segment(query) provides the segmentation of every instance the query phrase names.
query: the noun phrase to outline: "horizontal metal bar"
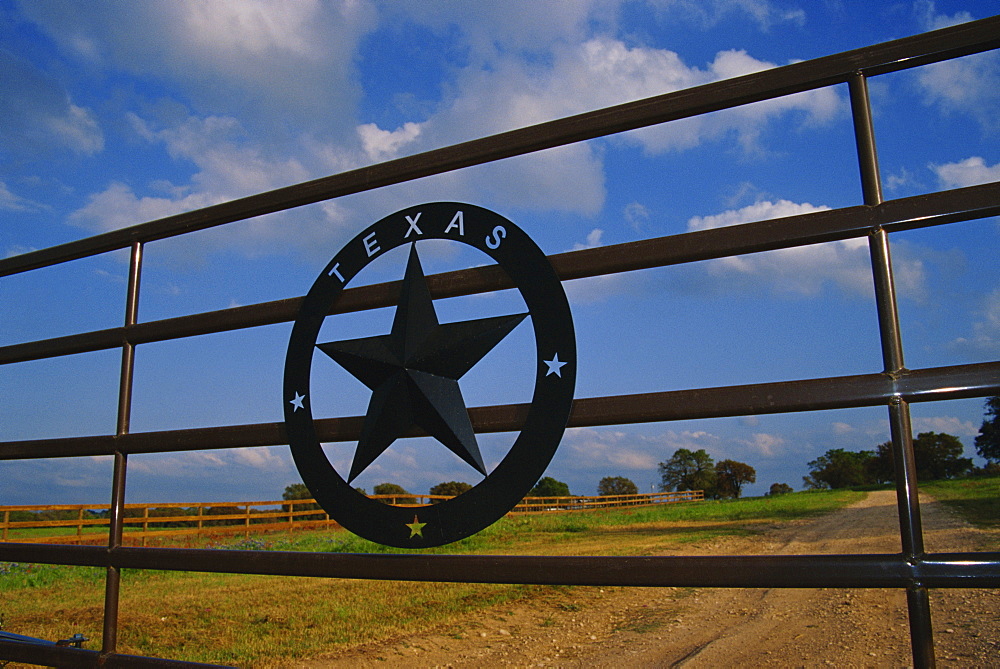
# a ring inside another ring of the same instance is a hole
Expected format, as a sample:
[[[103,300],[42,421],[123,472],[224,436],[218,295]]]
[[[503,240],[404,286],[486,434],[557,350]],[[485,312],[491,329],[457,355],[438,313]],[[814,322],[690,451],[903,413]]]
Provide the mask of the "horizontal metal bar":
[[[60,667],[74,668],[78,667],[83,668],[96,667],[100,658],[98,651],[54,646],[42,646],[35,644],[21,643],[0,639],[0,660],[22,662],[38,665]]]
[[[0,561],[21,563],[40,564],[57,564],[92,567],[106,567],[108,562],[108,548],[103,546],[54,545],[11,542],[0,542]]]
[[[123,568],[164,569],[202,571],[368,579],[557,585],[692,587],[908,587],[918,575],[926,587],[967,587],[969,579],[976,579],[977,587],[1000,587],[1000,553],[991,553],[934,556],[933,569],[918,569],[899,555],[719,556],[645,556],[641,557],[563,556],[529,556],[336,554],[260,551],[211,551],[188,549],[146,551],[136,548],[117,549],[111,559]]]
[[[747,415],[754,415],[887,405],[897,396],[909,402],[924,402],[987,396],[1000,393],[1000,361],[915,370],[889,375],[884,373],[769,383],[576,399],[570,416],[569,427],[586,427]],[[287,440],[282,422],[247,425],[69,438],[0,442],[0,460],[107,455],[117,451],[128,454],[206,450],[256,446],[285,445]],[[507,432],[521,429],[528,410],[527,403],[469,408],[473,428],[479,433]],[[360,436],[363,416],[317,419],[317,432],[321,442],[355,441]],[[407,437],[425,436],[414,429]]]
[[[931,554],[911,563],[901,554],[702,556],[552,556],[385,554],[343,554],[279,551],[261,551],[117,547],[98,549],[107,565],[121,568],[382,580],[569,585],[684,587],[818,587],[873,588],[907,587],[916,582],[935,588],[986,587],[1000,587],[1000,552]],[[0,544],[0,559],[65,564],[91,563],[91,556],[78,550],[86,547],[27,544]]]
[[[914,565],[914,578],[925,587],[973,588],[996,587],[1000,566],[1000,553],[954,553],[924,554]]]
[[[568,280],[807,245],[864,236],[878,227],[896,231],[986,217],[1000,214],[1000,182],[889,201],[875,207],[856,206],[589,249],[552,255],[550,259],[560,279]],[[127,341],[133,345],[294,321],[303,298],[287,299],[85,333],[0,347],[0,365],[121,347]],[[428,276],[428,288],[436,299],[514,288],[511,280],[494,264]],[[397,298],[399,282],[388,282],[347,289],[338,301],[335,314],[392,306]]]
[[[989,18],[851,51],[802,62],[522,128],[266,192],[5,259],[0,261],[0,277],[131,246],[134,241],[148,242],[360,192],[568,144],[841,83],[860,70],[873,74],[888,72],[1000,47],[1000,17]]]
[[[0,660],[23,662],[31,664],[64,668],[91,668],[95,667],[110,668],[118,667],[125,669],[132,667],[156,668],[185,667],[214,667],[225,666],[122,654],[101,655],[98,651],[63,646],[31,644],[0,640]]]

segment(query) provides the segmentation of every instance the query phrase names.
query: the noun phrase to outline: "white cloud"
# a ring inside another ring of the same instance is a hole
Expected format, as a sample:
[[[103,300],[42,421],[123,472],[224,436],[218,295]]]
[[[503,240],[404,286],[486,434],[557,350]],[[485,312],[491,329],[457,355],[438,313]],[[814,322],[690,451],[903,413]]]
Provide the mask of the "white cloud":
[[[600,26],[614,26],[618,8],[600,3],[560,3],[540,12],[534,7],[424,3],[403,7],[381,7],[365,2],[271,4],[261,1],[202,3],[189,0],[155,5],[112,0],[89,9],[25,4],[22,10],[71,54],[107,70],[117,69],[157,79],[184,96],[191,109],[133,113],[128,118],[137,134],[148,142],[162,145],[179,164],[195,166],[189,181],[154,185],[117,180],[70,217],[73,223],[98,231],[129,225],[334,172],[602,107],[774,67],[741,51],[721,51],[703,68],[687,65],[671,50],[628,45],[610,37],[587,38]],[[606,189],[602,142],[571,145],[381,190],[378,199],[366,195],[292,214],[300,228],[294,235],[280,228],[281,215],[239,224],[240,242],[248,253],[287,247],[314,254],[318,241],[339,238],[350,223],[420,199],[451,199],[502,202],[508,207],[596,216],[605,205]],[[435,107],[420,118],[382,126],[357,118],[361,92],[356,66],[364,36],[401,17],[445,31],[458,25],[461,47],[470,49],[467,63],[454,68]],[[757,150],[765,125],[790,114],[803,123],[823,123],[839,113],[844,103],[833,90],[820,90],[628,134],[613,141],[638,144],[651,153],[680,150],[731,136],[747,150]],[[709,7],[712,20],[747,15],[761,28],[799,18],[764,1],[717,1]],[[625,213],[632,225],[640,225],[649,213],[634,208]],[[131,31],[134,25],[156,25],[156,31]],[[86,114],[76,113],[78,127],[85,127]]]
[[[438,0],[403,4],[390,9],[414,21],[441,30],[456,26],[472,50],[473,60],[488,58],[499,52],[519,51],[536,52],[555,42],[581,42],[599,26],[605,30],[613,30],[618,22],[620,13],[625,1],[581,0],[545,4],[543,10],[533,3],[478,3],[471,5],[463,0]],[[727,19],[733,19],[746,25],[747,20],[757,28],[765,31],[781,23],[803,25],[806,13],[799,8],[784,9],[767,0],[651,0],[648,4],[656,10],[656,20],[665,25],[676,26],[680,20],[699,29],[710,28]]]
[[[667,459],[678,449],[718,451],[721,440],[718,436],[704,431],[669,431],[653,437],[617,431],[580,428],[567,430],[558,455],[560,468],[570,470],[591,470],[604,473],[655,470],[658,463]]]
[[[834,434],[839,435],[844,435],[853,433],[856,430],[853,426],[847,423],[838,421],[831,424]]]
[[[841,241],[713,260],[708,263],[708,275],[733,286],[763,286],[775,291],[814,296],[828,283],[852,293],[867,295],[872,292],[872,285],[869,255],[866,239],[849,239]],[[692,217],[688,222],[688,231],[697,231],[827,210],[827,206],[815,206],[809,203],[794,203],[787,200],[761,201],[739,209],[729,210],[716,215]],[[904,271],[908,263],[900,262],[896,269]],[[912,283],[915,278],[911,277],[905,282]]]
[[[619,432],[579,429],[568,431],[560,448],[566,451],[562,460],[566,466],[576,469],[596,469],[631,470],[654,469],[659,460],[654,452],[659,446],[637,435]]]
[[[0,210],[28,212],[48,209],[47,206],[30,200],[17,195],[10,190],[4,182],[0,181]]]
[[[937,176],[942,188],[957,188],[993,182],[1000,181],[1000,163],[990,166],[986,165],[985,160],[977,155],[957,162],[941,164],[930,164],[930,168]]]
[[[914,10],[920,22],[926,31],[936,30],[972,21],[974,18],[968,11],[959,11],[951,16],[944,14],[938,14],[936,8],[935,3],[931,0],[917,0],[914,3]]]
[[[999,127],[995,112],[1000,96],[1000,57],[995,50],[920,67],[915,72],[916,80],[924,95],[926,104],[939,106],[946,113],[961,112],[969,113],[985,127],[993,129]],[[968,11],[960,11],[951,16],[937,13],[934,2],[921,1],[914,4],[919,19],[927,30],[933,30],[971,21],[974,17]]]
[[[824,88],[673,122],[632,132],[626,135],[628,141],[637,143],[651,154],[688,149],[707,141],[716,141],[732,134],[745,151],[760,150],[760,136],[768,123],[786,114],[795,113],[804,115],[804,124],[822,124],[830,121],[843,111],[844,103],[832,88]],[[678,60],[669,64],[663,63],[662,69],[678,82],[686,84],[673,87],[667,79],[646,92],[647,96],[736,77],[773,68],[775,64],[755,59],[743,51],[720,51],[704,71],[687,67]]]
[[[771,433],[754,433],[748,437],[729,436],[725,437],[705,430],[670,430],[653,435],[607,429],[578,428],[567,430],[552,466],[571,478],[581,479],[585,473],[595,480],[607,475],[624,475],[637,481],[650,475],[656,476],[657,465],[669,459],[680,448],[692,451],[704,450],[715,460],[732,459],[749,462],[762,459],[780,458],[788,453],[790,446],[785,437]]]
[[[626,222],[631,228],[637,232],[641,232],[648,223],[651,216],[649,209],[644,205],[638,202],[632,202],[624,207],[623,215]]]
[[[456,27],[462,33],[463,41],[472,51],[471,58],[476,61],[493,57],[500,51],[535,51],[553,42],[566,41],[578,41],[584,38],[591,22],[613,23],[619,3],[600,0],[575,0],[571,2],[546,3],[543,9],[533,3],[470,3],[465,0],[437,0],[432,2],[400,3],[391,9],[418,23],[440,30]]]
[[[222,198],[229,199],[264,191],[304,180],[310,175],[297,158],[268,157],[259,145],[245,139],[245,134],[239,121],[230,117],[209,116],[202,118],[191,116],[179,124],[161,129],[153,129],[135,114],[128,114],[129,119],[136,131],[148,141],[162,143],[172,157],[192,163],[200,169],[191,179],[201,192],[216,194]]]
[[[270,473],[281,473],[290,469],[291,464],[285,453],[288,450],[275,447],[263,447],[261,448],[242,448],[212,451],[197,451],[185,453],[148,455],[129,463],[130,469],[146,474],[152,474],[162,479],[194,477],[206,479],[225,475],[240,476],[240,471],[248,469],[264,471]]]
[[[421,126],[416,123],[408,122],[393,132],[380,129],[376,124],[371,123],[358,126],[357,130],[362,143],[362,147],[369,161],[375,162],[397,157],[406,146],[412,143],[420,136]]]
[[[394,157],[403,151],[416,152],[559,118],[586,111],[682,89],[776,66],[738,51],[721,51],[705,70],[686,65],[675,52],[663,49],[628,46],[620,40],[601,37],[574,44],[555,43],[543,64],[514,55],[498,53],[487,67],[467,68],[457,76],[452,96],[418,126],[411,122],[391,131],[369,123],[358,129],[369,159]],[[605,195],[604,166],[600,142],[571,145],[468,170],[435,180],[459,191],[467,190],[513,206],[595,215],[603,207]],[[835,91],[823,89],[701,117],[631,132],[610,141],[638,144],[651,153],[689,149],[705,141],[718,140],[732,134],[745,150],[757,150],[762,129],[771,121],[788,114],[799,114],[805,123],[823,123],[834,117],[844,106]]]
[[[809,203],[794,203],[787,200],[781,200],[774,202],[763,200],[739,209],[729,210],[715,215],[691,217],[687,224],[688,231],[698,231],[778,218],[829,210],[828,206],[815,206]]]
[[[937,417],[915,417],[912,419],[914,436],[920,433],[929,432],[945,433],[957,436],[973,437],[979,434],[979,428],[970,421],[966,420],[962,420],[953,416],[939,416]]]
[[[70,222],[97,232],[103,232],[157,219],[174,214],[195,209],[219,202],[222,198],[215,199],[205,194],[194,194],[175,199],[159,197],[138,197],[127,184],[116,182],[109,185],[105,190],[90,196],[86,205],[70,215]]]
[[[894,192],[901,189],[913,187],[916,183],[914,176],[905,167],[901,167],[898,173],[888,175],[885,182],[887,189]]]
[[[3,258],[8,258],[23,254],[37,250],[37,248],[20,245],[13,245],[6,247]]]
[[[951,347],[974,358],[989,357],[994,357],[1000,354],[1000,289],[995,289],[983,298],[982,306],[976,315],[980,318],[972,323],[972,332],[970,336],[957,339],[951,343]]]
[[[171,157],[195,168],[188,183],[179,185],[163,180],[141,185],[150,194],[144,194],[133,186],[117,181],[88,197],[87,203],[69,216],[70,223],[98,232],[130,226],[308,180],[310,173],[298,158],[270,154],[266,148],[248,138],[241,124],[235,118],[216,116],[203,117],[188,116],[171,125],[159,127],[135,114],[128,114],[127,118],[138,136],[151,144],[162,145]],[[317,241],[335,239],[344,233],[345,209],[336,203],[326,203],[305,211],[295,211],[251,219],[229,230],[210,230],[196,240],[181,240],[171,251],[197,258],[219,247],[237,244],[250,255],[281,249],[311,254],[317,252]],[[287,225],[294,216],[295,226]]]
[[[602,246],[601,239],[603,235],[603,230],[601,229],[595,228],[587,235],[585,244],[578,243],[574,244],[573,250],[579,250],[599,247]]]
[[[103,136],[96,120],[89,110],[67,101],[67,106],[64,113],[45,117],[42,122],[46,130],[59,137],[64,145],[81,154],[90,155],[101,151],[104,146]]]
[[[74,103],[61,84],[33,64],[18,57],[4,49],[0,49],[0,71],[4,71],[4,83],[0,90],[0,117],[4,118],[0,126],[0,139],[5,151],[15,152],[19,157],[37,158],[53,150],[67,150],[85,156],[100,152],[104,145],[103,133],[92,111]]]
[[[255,131],[269,131],[280,137],[286,122],[315,131],[337,125],[342,133],[353,131],[349,122],[360,91],[354,79],[354,59],[359,41],[376,26],[376,12],[371,3],[358,0],[328,3],[317,0],[277,3],[260,0],[223,0],[207,3],[196,0],[181,0],[165,3],[138,3],[127,0],[111,0],[93,5],[50,5],[43,3],[23,3],[20,10],[57,41],[67,53],[100,66],[107,66],[180,84],[195,106],[258,118]],[[155,26],[150,30],[137,30],[136,26]]]
[[[540,90],[545,96],[521,94],[517,116],[527,121],[537,121],[676,91],[772,68],[775,64],[758,60],[739,50],[720,51],[705,69],[686,65],[677,53],[663,49],[627,46],[622,41],[606,38],[596,38],[557,53],[557,60]],[[734,132],[743,148],[754,149],[764,124],[782,114],[794,111],[805,113],[807,121],[820,123],[830,120],[844,105],[833,89],[821,89],[713,114],[687,119],[628,133],[624,139],[654,153],[687,149]]]
[[[765,0],[652,0],[651,4],[661,9],[679,15],[706,27],[713,27],[721,21],[734,15],[739,18],[748,17],[762,30],[767,31],[779,23],[789,23],[800,26],[804,24],[806,19],[805,11],[801,9],[782,9]]]
[[[574,144],[471,169],[452,175],[451,182],[461,190],[492,202],[504,202],[511,206],[531,209],[570,212],[586,216],[596,215],[604,205],[606,192],[602,159],[593,148],[585,144]]]
[[[850,294],[865,296],[873,295],[870,255],[866,238],[853,238],[839,241],[712,260],[707,263],[707,274],[723,288],[765,288],[774,292],[805,296],[817,295],[826,286],[833,286]],[[691,217],[687,226],[690,232],[828,210],[830,207],[779,200],[775,202],[763,200],[742,208],[729,210],[715,215]],[[920,301],[926,297],[925,250],[912,244],[899,243],[894,246],[893,265],[896,286],[899,294],[909,299]]]
[[[237,448],[228,452],[234,464],[241,465],[270,472],[281,472],[289,469],[289,461],[277,453],[285,450],[270,447],[258,448]]]
[[[740,440],[740,443],[751,453],[756,456],[771,457],[781,456],[786,450],[787,443],[785,439],[777,435],[762,433],[754,433],[750,439]]]

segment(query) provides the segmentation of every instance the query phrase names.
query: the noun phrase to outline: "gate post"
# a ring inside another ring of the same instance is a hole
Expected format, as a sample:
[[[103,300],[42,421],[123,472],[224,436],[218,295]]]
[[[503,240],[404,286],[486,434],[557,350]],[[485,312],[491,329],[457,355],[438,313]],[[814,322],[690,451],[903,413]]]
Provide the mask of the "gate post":
[[[131,257],[126,300],[125,339],[123,343],[116,434],[120,436],[129,433],[134,365],[134,345],[128,339],[128,327],[137,324],[138,301],[143,247],[142,242],[136,241],[131,244]],[[114,454],[114,462],[108,545],[110,552],[122,545],[127,454],[117,449]],[[116,653],[119,602],[120,570],[116,565],[108,565],[106,576],[105,601],[102,637],[102,655]]]
[[[890,428],[897,497],[897,505],[903,557],[912,564],[923,556],[924,550],[909,407],[900,395],[895,395],[889,407]],[[869,244],[885,374],[893,378],[905,370],[901,335],[888,235],[883,228],[879,227],[870,232]],[[874,206],[882,203],[882,191],[867,81],[864,73],[858,71],[848,80],[864,204]],[[930,668],[935,666],[930,608],[926,588],[916,583],[907,588],[907,599],[912,653],[915,667]]]

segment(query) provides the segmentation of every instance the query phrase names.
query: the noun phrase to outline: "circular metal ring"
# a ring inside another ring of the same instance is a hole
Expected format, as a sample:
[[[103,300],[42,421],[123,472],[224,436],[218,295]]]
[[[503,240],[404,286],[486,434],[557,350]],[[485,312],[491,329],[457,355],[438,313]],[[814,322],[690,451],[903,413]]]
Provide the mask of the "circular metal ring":
[[[304,299],[290,337],[284,370],[283,403],[288,440],[296,466],[310,492],[327,513],[344,527],[361,536],[381,544],[407,548],[425,548],[450,543],[478,532],[502,517],[520,501],[544,473],[562,437],[572,406],[577,364],[575,338],[570,308],[561,283],[544,253],[521,229],[501,215],[475,205],[441,202],[410,207],[379,220],[346,244],[324,269]],[[512,280],[528,308],[536,345],[535,381],[532,399],[520,432],[506,456],[481,482],[457,497],[428,506],[404,507],[381,503],[356,491],[330,464],[318,438],[311,410],[310,371],[320,329],[347,285],[363,268],[390,249],[425,239],[447,239],[471,245],[491,256]]]

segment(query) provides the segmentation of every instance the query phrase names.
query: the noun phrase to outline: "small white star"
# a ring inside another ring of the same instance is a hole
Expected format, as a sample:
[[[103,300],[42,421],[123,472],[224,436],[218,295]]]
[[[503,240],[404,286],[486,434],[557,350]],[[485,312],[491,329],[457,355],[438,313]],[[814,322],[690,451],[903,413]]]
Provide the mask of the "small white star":
[[[556,353],[552,360],[542,360],[548,367],[546,374],[547,377],[553,373],[561,378],[561,368],[568,363],[566,362],[561,362],[558,357],[558,353]]]
[[[303,400],[305,399],[305,395],[300,395],[296,390],[295,397],[289,402],[294,406],[293,413],[300,409],[304,409]]]

